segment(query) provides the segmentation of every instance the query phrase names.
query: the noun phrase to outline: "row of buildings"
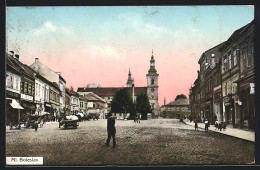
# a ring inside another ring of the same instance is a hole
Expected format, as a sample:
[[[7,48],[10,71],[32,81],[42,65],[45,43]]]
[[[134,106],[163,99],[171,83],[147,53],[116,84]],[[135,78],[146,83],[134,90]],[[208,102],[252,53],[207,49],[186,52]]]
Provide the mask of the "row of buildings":
[[[103,113],[106,106],[106,101],[101,98],[93,93],[90,92],[83,95],[81,95],[73,90],[66,87],[66,80],[62,77],[60,72],[56,72],[46,66],[40,62],[38,58],[36,58],[34,63],[29,66],[19,61],[19,56],[12,51],[10,53],[6,53],[6,123],[8,124],[11,122],[18,122],[26,116],[24,115],[30,115],[34,114],[39,115],[47,114],[51,117],[56,118],[62,114],[67,115],[80,113],[84,114],[91,113]]]
[[[152,108],[155,115],[159,113],[158,94],[158,74],[155,68],[155,62],[153,54],[150,60],[150,68],[146,74],[147,82],[147,87],[135,87],[130,68],[129,71],[126,87],[102,87],[98,84],[89,84],[85,87],[78,87],[77,91],[75,91],[66,87],[66,80],[62,77],[60,72],[56,72],[51,69],[38,60],[40,59],[35,57],[35,62],[29,66],[19,61],[19,56],[12,51],[6,54],[6,119],[7,125],[12,121],[17,121],[28,115],[34,114],[39,115],[48,114],[51,116],[56,118],[61,115],[66,115],[82,113],[83,114],[95,113],[100,115],[100,118],[105,118],[105,116],[111,109],[111,102],[116,93],[123,88],[127,88],[134,102],[136,101],[136,96],[142,93],[147,95]],[[118,118],[122,118],[124,116],[120,113],[116,113]]]
[[[206,118],[213,124],[217,120],[230,124],[234,127],[244,128],[254,130],[255,126],[254,119],[255,121],[255,92],[254,87],[255,83],[254,58],[254,19],[252,22],[235,31],[226,41],[204,52],[201,56],[198,62],[200,66],[200,70],[198,72],[196,80],[190,89],[189,97],[192,117],[197,119],[198,121],[202,121]]]

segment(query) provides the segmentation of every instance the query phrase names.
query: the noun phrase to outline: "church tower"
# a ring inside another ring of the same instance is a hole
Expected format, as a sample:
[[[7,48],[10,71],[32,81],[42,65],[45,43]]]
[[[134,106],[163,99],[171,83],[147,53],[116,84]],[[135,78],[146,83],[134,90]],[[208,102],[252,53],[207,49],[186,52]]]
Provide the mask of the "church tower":
[[[132,86],[134,83],[134,81],[131,77],[131,72],[129,67],[128,79],[126,85],[126,87],[132,87]]]
[[[155,68],[155,62],[153,54],[153,50],[152,53],[152,55],[150,61],[150,68],[148,72],[148,74],[146,74],[147,80],[147,95],[150,103],[153,110],[159,108],[158,99],[158,78],[159,74],[157,74],[157,70]]]

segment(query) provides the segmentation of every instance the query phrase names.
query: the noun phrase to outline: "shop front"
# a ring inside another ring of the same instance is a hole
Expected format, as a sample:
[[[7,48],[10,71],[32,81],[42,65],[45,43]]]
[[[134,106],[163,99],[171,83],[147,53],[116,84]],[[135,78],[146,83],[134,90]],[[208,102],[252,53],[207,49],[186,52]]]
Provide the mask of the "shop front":
[[[231,124],[235,125],[235,118],[234,103],[234,99],[233,99],[231,94],[228,94],[230,95],[224,97],[224,101],[225,113],[225,121],[227,124]]]
[[[15,125],[19,125],[20,123],[21,117],[20,119],[21,112],[19,111],[24,109],[19,103],[16,99],[10,98],[6,98],[7,118],[6,124],[8,125],[10,124]]]
[[[8,90],[6,90],[6,118],[5,122],[6,120],[6,125],[9,125],[10,123],[10,122],[14,121],[18,122],[18,112],[20,112],[20,109],[13,108],[11,104],[13,101],[14,100],[15,100],[14,102],[17,102],[20,106],[19,101],[20,103],[20,94],[18,93],[13,92]]]
[[[36,110],[35,103],[33,101],[33,97],[28,95],[22,94],[21,95],[21,106],[25,109],[21,111],[21,120],[25,120],[26,115],[31,115],[35,113],[35,108]]]

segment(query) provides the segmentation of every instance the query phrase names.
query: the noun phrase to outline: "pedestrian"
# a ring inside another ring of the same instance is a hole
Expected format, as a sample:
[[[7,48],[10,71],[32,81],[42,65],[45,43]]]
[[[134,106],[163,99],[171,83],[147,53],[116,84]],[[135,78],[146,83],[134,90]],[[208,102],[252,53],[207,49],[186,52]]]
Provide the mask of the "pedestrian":
[[[59,129],[62,123],[62,118],[63,117],[59,116],[58,121],[59,125]]]
[[[217,130],[219,125],[219,123],[218,119],[216,119],[215,124],[215,130]]]
[[[43,125],[43,119],[41,119],[40,122],[40,126],[42,129]]]
[[[108,113],[109,118],[107,120],[107,131],[108,135],[107,140],[105,144],[105,146],[109,146],[110,140],[112,136],[113,139],[113,148],[117,147],[116,146],[116,141],[115,136],[116,132],[115,123],[115,119],[113,118],[111,113]]]
[[[205,122],[205,130],[208,130],[209,124],[208,120],[207,119],[206,117],[204,124]]]
[[[38,128],[38,121],[35,121],[34,125],[35,131],[36,132]]]
[[[195,130],[198,130],[198,124],[196,119],[194,120],[195,124]]]

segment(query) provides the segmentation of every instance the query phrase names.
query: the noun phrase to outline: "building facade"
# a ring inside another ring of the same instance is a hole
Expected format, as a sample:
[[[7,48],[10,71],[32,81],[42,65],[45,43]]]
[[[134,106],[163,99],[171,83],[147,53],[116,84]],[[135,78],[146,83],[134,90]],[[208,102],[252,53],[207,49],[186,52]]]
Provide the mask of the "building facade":
[[[35,58],[35,62],[31,65],[29,66],[38,73],[42,75],[45,78],[51,82],[54,82],[58,84],[60,90],[59,99],[59,109],[57,113],[57,116],[60,116],[61,113],[64,114],[65,106],[65,94],[66,82],[64,78],[62,77],[60,72],[56,72],[52,70],[42,63],[40,62],[38,58]]]
[[[255,74],[254,67],[255,69],[254,58],[254,21],[251,22],[251,23],[246,26],[236,41],[238,52],[237,50],[237,54],[240,59],[239,61],[240,71],[240,78],[234,83],[237,83],[238,91],[238,100],[235,101],[234,104],[236,108],[236,118],[235,125],[244,128],[252,130],[255,130],[255,88]]]
[[[189,99],[179,99],[175,101],[174,101],[162,106],[161,109],[161,113],[163,117],[167,118],[182,119],[186,118],[191,114],[190,105]]]
[[[13,61],[13,59],[14,55],[12,55],[6,54],[6,120],[5,120],[7,125],[8,125],[12,122],[18,123],[20,120],[20,109],[18,109],[12,106],[12,103],[15,102],[19,104],[20,104],[21,94],[20,90],[21,78],[22,75],[19,68]]]
[[[199,61],[200,67],[200,71],[198,71],[198,76],[190,90],[189,99],[190,97],[191,113],[192,116],[198,117],[199,113],[198,107],[200,108],[201,118],[209,118],[212,124],[215,118],[234,127],[245,128],[251,130],[255,130],[255,89],[254,52],[254,19],[253,21],[237,30],[223,43],[215,47],[219,51],[212,52],[212,49],[208,50],[209,54],[214,54],[214,57],[208,58],[205,52],[204,52]]]

